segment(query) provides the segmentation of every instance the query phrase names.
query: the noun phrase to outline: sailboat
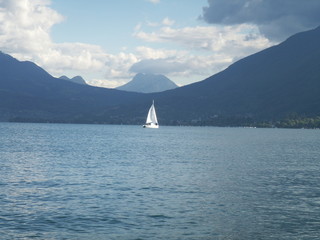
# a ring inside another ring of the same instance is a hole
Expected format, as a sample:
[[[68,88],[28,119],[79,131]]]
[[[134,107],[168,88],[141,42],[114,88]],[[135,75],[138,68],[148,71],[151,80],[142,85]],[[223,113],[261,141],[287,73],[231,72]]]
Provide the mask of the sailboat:
[[[159,128],[159,127],[158,123],[155,109],[154,105],[154,101],[153,101],[151,106],[148,112],[148,117],[147,115],[146,123],[142,126],[145,128]]]

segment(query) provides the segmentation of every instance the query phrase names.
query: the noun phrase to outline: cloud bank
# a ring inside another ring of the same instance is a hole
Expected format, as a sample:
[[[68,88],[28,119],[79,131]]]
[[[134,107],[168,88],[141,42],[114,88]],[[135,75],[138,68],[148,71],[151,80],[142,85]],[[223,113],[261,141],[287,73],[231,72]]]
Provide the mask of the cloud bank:
[[[252,24],[257,25],[261,33],[269,39],[276,41],[281,41],[293,34],[305,30],[314,28],[320,25],[320,0],[282,0],[278,1],[272,0],[236,0],[232,1],[218,0],[208,0],[209,6],[203,8],[202,18],[207,22],[213,24],[229,25],[246,24]]]
[[[130,68],[130,71],[137,72],[171,74],[181,76],[199,75],[205,78],[225,68],[236,60],[270,46],[273,45],[269,40],[260,35],[259,31],[256,26],[246,24],[231,26],[202,26],[178,28],[165,26],[157,29],[151,32],[146,32],[140,29],[133,35],[146,42],[153,43],[168,43],[184,49],[181,51],[163,51],[161,54],[148,50],[153,53],[147,55],[143,60],[136,63]]]
[[[268,45],[268,40],[261,36],[255,26],[246,24],[240,24],[242,25],[228,26],[224,27],[220,26],[201,26],[180,28],[164,27],[157,31],[149,33],[141,31],[137,32],[135,36],[147,42],[170,42],[178,44],[176,45],[181,45],[188,49],[201,50],[216,52],[236,51],[237,52],[241,49],[245,51],[245,48],[260,49]]]
[[[163,74],[169,74],[173,72],[181,72],[185,71],[187,67],[187,63],[180,63],[178,62],[174,59],[145,59],[133,64],[133,66],[129,70],[135,73],[142,73]]]
[[[100,69],[104,64],[104,59],[106,55],[99,46],[80,43],[62,43],[58,44],[53,42],[50,35],[50,31],[53,25],[63,22],[64,17],[49,7],[51,1],[41,0],[21,0],[17,1],[7,0],[0,0],[0,46],[3,51],[11,54],[21,60],[30,60],[35,62],[53,74],[63,73],[64,70],[72,68],[74,70]]]
[[[137,23],[136,27],[132,29],[132,38],[127,41],[139,41],[139,45],[129,50],[124,48],[122,52],[111,54],[98,45],[75,42],[55,43],[50,36],[52,27],[65,21],[65,17],[50,7],[51,2],[47,0],[0,0],[0,50],[12,55],[20,60],[31,60],[55,76],[66,75],[82,75],[90,84],[108,87],[114,87],[126,83],[138,72],[165,74],[174,80],[178,79],[182,80],[178,84],[182,85],[201,80],[224,69],[236,60],[258,51],[277,43],[279,39],[292,33],[314,27],[320,19],[320,1],[316,0],[299,1],[295,0],[268,1],[256,0],[236,0],[232,1],[216,0],[208,0],[208,6],[203,8],[202,19],[213,25],[204,25],[203,21],[192,27],[184,26],[171,17],[165,16],[156,22],[145,21]],[[148,0],[154,3],[159,3],[159,0]]]

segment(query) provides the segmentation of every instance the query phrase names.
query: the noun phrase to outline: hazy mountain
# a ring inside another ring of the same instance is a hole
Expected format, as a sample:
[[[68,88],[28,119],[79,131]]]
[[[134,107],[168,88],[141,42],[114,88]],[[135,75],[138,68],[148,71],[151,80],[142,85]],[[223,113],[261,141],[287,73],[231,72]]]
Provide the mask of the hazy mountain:
[[[124,85],[117,88],[119,90],[130,91],[134,92],[149,93],[160,92],[176,88],[178,87],[175,83],[165,76],[163,75],[158,74],[154,74],[138,73],[131,81]]]
[[[80,76],[76,76],[72,78],[71,79],[64,75],[60,77],[59,78],[61,79],[73,82],[79,84],[87,85],[86,81]]]
[[[276,122],[286,118],[308,117],[313,118],[320,117],[320,27],[313,30],[297,34],[280,44],[257,53],[238,61],[223,71],[200,82],[163,92],[146,94],[94,87],[86,85],[75,84],[61,79],[54,78],[32,62],[20,62],[8,55],[0,53],[0,120],[71,122],[131,124],[144,124],[148,108],[154,98],[160,125],[165,124],[229,125],[246,125],[250,123]]]

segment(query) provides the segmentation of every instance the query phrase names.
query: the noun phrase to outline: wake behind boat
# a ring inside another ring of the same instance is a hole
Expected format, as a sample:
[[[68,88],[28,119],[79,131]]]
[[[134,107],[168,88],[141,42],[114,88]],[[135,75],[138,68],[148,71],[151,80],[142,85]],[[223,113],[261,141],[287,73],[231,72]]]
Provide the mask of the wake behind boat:
[[[148,115],[146,120],[146,124],[143,125],[144,128],[159,128],[159,127],[158,123],[155,109],[154,104],[154,100],[148,112]]]

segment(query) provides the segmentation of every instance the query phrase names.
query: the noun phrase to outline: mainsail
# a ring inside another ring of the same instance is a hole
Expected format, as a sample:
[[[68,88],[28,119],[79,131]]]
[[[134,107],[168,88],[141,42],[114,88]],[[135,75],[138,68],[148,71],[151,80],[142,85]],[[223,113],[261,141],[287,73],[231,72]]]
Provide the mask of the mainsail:
[[[157,128],[159,127],[158,123],[155,109],[154,104],[154,100],[148,112],[148,114],[146,122],[146,124],[142,126],[144,127],[149,128]]]

